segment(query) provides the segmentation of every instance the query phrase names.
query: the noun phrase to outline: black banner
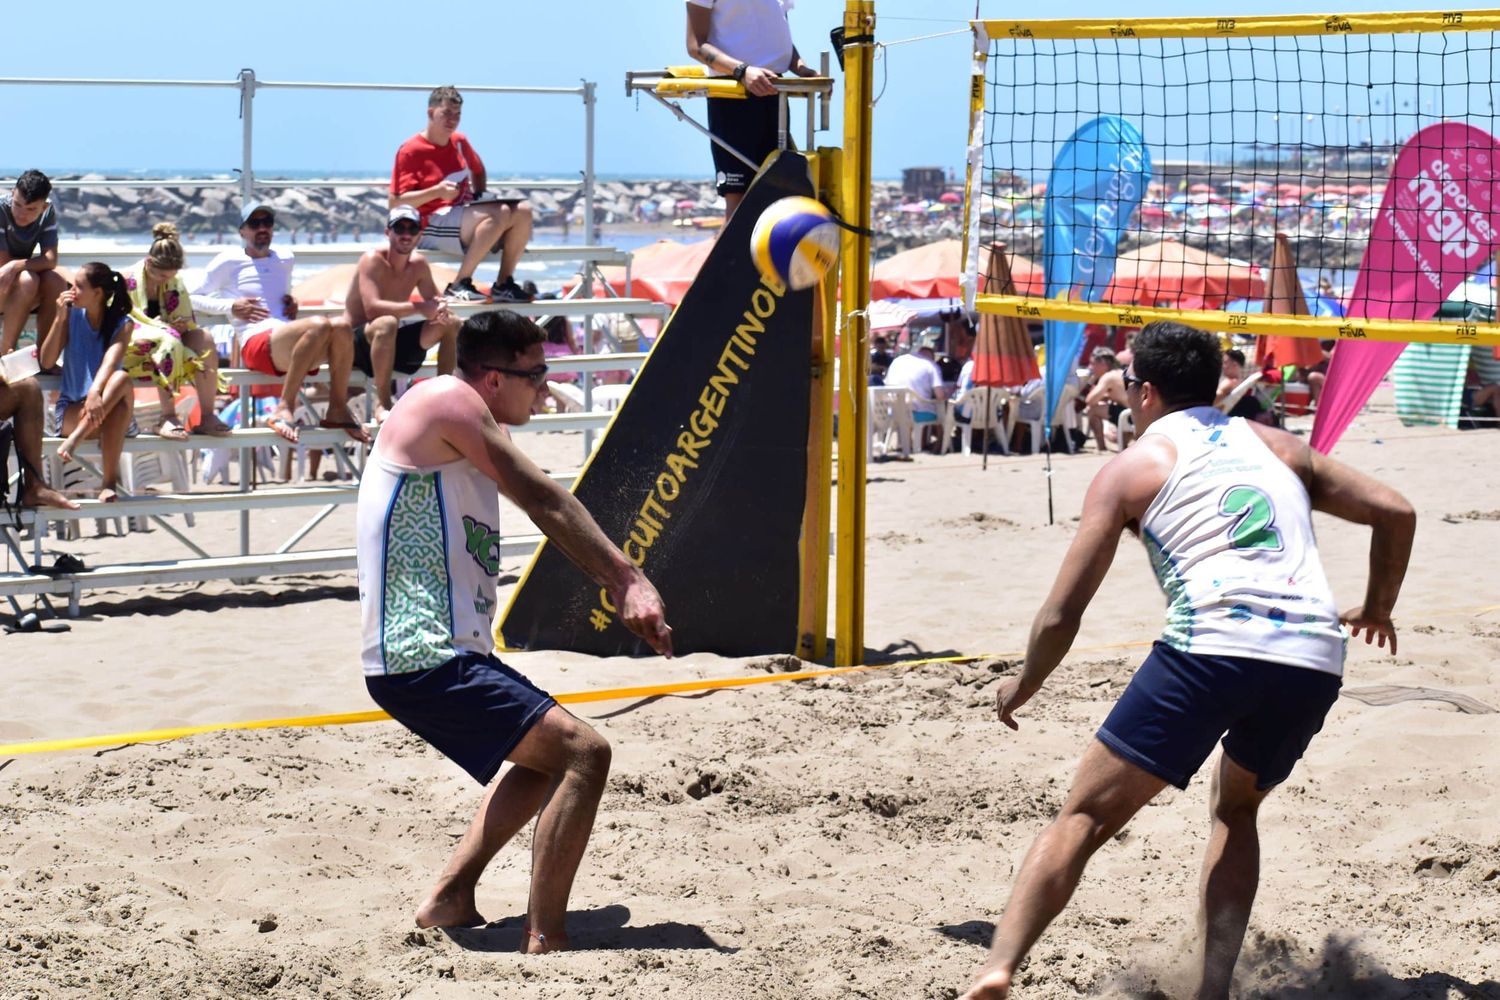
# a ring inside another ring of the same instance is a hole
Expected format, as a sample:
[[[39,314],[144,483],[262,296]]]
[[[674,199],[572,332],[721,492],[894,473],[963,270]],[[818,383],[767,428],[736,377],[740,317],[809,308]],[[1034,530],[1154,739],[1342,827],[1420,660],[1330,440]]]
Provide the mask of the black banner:
[[[627,398],[574,488],[574,494],[633,562],[641,566],[663,596],[676,651],[744,655],[796,651],[798,636],[799,540],[805,497],[814,291],[797,292],[763,283],[750,255],[750,233],[762,211],[781,196],[814,194],[805,158],[785,151],[758,175],[642,367]],[[505,648],[563,649],[600,655],[634,654],[650,651],[622,626],[606,594],[548,542],[539,549],[500,620],[500,643]]]

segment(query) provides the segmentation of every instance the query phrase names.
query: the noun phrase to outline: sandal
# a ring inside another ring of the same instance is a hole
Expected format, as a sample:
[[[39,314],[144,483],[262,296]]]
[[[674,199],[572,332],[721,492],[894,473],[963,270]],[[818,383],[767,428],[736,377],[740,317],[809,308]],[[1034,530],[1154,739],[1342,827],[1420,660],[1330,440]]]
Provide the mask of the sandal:
[[[156,431],[156,435],[164,439],[176,441],[187,441],[190,436],[187,430],[181,426],[174,420],[169,418],[162,421]]]
[[[275,414],[268,421],[268,426],[279,436],[290,443],[297,443],[300,426],[296,421]]]

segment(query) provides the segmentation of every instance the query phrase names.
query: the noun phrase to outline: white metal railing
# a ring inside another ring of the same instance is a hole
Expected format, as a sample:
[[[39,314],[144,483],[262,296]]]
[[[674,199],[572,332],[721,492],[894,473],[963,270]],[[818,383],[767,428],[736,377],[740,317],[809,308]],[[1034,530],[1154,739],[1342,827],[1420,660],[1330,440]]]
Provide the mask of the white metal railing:
[[[128,178],[57,182],[59,186],[132,187],[166,186],[237,187],[246,201],[253,199],[256,187],[275,188],[294,186],[380,186],[384,182],[341,179],[326,181],[318,179],[257,181],[253,161],[254,98],[258,91],[275,89],[367,92],[430,92],[435,85],[421,84],[259,80],[252,68],[244,68],[234,80],[190,79],[140,79],[52,77],[0,77],[0,85],[38,86],[141,87],[201,89],[237,89],[240,93],[239,111],[242,122],[241,155],[238,179],[212,178],[178,178],[171,181]],[[584,205],[584,232],[594,232],[594,195],[595,183],[594,150],[596,83],[585,80],[575,87],[461,85],[457,88],[467,94],[526,95],[574,97],[581,99],[584,109],[584,162],[580,180],[534,181],[504,180],[506,187],[532,187],[581,188]]]

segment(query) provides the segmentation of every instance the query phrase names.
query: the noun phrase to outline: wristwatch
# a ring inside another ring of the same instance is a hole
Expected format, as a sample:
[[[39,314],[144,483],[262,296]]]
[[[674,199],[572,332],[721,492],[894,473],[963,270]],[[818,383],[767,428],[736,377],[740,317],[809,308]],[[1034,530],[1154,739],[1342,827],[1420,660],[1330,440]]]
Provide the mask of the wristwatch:
[[[732,71],[731,76],[738,82],[742,82],[749,65],[747,62],[740,62]]]

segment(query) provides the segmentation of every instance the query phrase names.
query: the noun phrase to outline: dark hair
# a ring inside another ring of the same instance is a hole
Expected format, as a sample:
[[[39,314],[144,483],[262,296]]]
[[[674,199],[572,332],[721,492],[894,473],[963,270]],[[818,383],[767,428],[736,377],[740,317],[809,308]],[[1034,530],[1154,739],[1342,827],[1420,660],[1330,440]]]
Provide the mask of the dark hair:
[[[1134,342],[1132,365],[1136,379],[1151,383],[1168,406],[1213,405],[1222,371],[1222,356],[1218,339],[1215,334],[1173,321],[1157,321],[1146,325]]]
[[[564,316],[553,316],[547,320],[543,327],[547,342],[562,345],[569,345],[571,332],[569,320]]]
[[[522,352],[544,340],[544,332],[534,321],[509,310],[497,309],[475,313],[465,321],[459,331],[457,349],[457,364],[468,376],[478,378],[486,364],[504,366],[513,364]]]
[[[1232,348],[1223,352],[1224,357],[1234,361],[1243,367],[1246,363],[1246,357],[1243,351]]]
[[[132,305],[125,277],[102,262],[95,261],[85,264],[81,269],[81,273],[90,285],[104,291],[104,313],[99,332],[106,342],[112,339],[121,321],[131,310]]]
[[[1322,350],[1330,353],[1334,348],[1337,342],[1336,338],[1327,340],[1319,340],[1319,345]]]
[[[431,91],[428,102],[428,107],[432,108],[448,103],[462,105],[463,99],[456,87],[448,85],[438,87]]]
[[[25,202],[34,202],[48,197],[51,191],[51,183],[48,177],[38,170],[30,169],[21,174],[15,184],[15,188]]]

